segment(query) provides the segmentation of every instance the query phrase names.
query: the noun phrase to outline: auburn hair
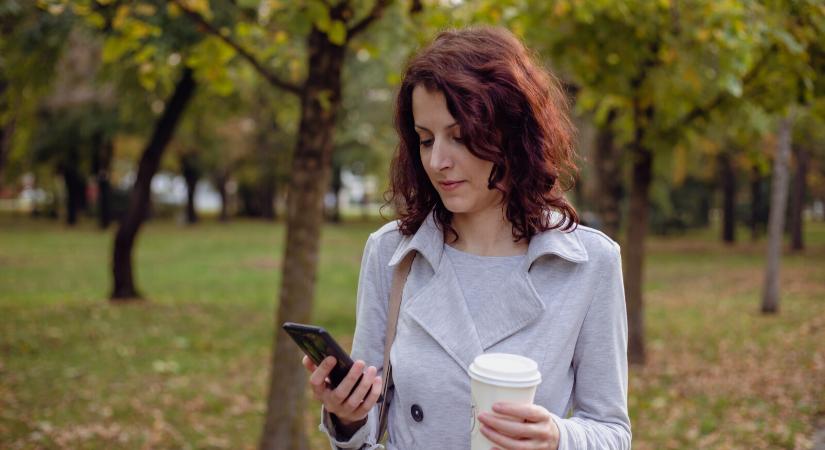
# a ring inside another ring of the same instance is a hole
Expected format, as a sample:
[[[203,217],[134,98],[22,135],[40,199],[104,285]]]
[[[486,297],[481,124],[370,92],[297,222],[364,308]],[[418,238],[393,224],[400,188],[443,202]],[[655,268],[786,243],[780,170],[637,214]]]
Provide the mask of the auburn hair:
[[[513,240],[529,239],[538,233],[551,229],[571,230],[579,223],[578,213],[563,195],[571,186],[576,172],[574,138],[575,130],[569,116],[567,100],[559,83],[553,75],[541,68],[521,41],[506,29],[495,27],[474,27],[442,32],[408,62],[397,97],[394,122],[400,141],[392,163],[387,201],[395,206],[400,218],[400,230],[405,236],[415,233],[432,210],[440,229],[459,237],[451,225],[452,213],[445,207],[425,171],[421,160],[419,138],[414,128],[412,93],[416,86],[439,91],[445,96],[448,109],[459,125],[466,148],[475,156],[494,163],[488,181],[488,188],[502,191],[507,218],[513,226]]]

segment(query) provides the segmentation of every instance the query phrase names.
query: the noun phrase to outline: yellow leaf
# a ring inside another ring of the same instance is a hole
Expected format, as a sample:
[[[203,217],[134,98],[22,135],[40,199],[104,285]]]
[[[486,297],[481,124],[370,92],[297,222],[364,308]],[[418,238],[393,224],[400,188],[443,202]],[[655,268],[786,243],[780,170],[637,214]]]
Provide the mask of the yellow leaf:
[[[154,16],[156,12],[156,7],[153,5],[145,3],[140,3],[136,5],[135,10],[136,14],[144,16]]]
[[[181,11],[178,5],[174,3],[168,3],[167,6],[167,13],[170,17],[175,18],[180,16],[181,15]]]
[[[129,7],[125,5],[121,5],[117,8],[114,19],[112,21],[112,25],[114,29],[118,29],[122,28],[126,21],[130,13]]]

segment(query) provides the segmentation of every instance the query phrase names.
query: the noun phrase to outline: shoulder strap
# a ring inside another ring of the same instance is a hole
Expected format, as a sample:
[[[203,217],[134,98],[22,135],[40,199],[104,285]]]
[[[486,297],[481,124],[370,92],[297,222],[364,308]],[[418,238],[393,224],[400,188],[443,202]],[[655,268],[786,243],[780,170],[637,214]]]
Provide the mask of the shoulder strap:
[[[388,311],[383,364],[384,371],[383,376],[383,385],[382,400],[379,411],[379,425],[377,441],[381,440],[387,428],[387,420],[389,401],[390,403],[389,390],[393,385],[392,376],[392,368],[390,362],[390,351],[395,338],[397,322],[400,310],[403,289],[413,261],[416,255],[416,251],[410,251],[396,267],[394,271],[390,295],[390,302]]]

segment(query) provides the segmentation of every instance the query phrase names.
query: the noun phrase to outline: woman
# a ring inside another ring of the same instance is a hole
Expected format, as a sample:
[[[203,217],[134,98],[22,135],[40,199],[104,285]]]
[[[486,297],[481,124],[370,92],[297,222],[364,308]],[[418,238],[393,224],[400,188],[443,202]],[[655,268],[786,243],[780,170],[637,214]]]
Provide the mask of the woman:
[[[410,61],[398,94],[395,120],[401,143],[392,166],[391,194],[401,217],[369,236],[361,266],[353,356],[357,360],[348,377],[333,391],[324,381],[334,362],[334,357],[317,367],[304,358],[315,397],[323,403],[322,430],[329,435],[333,448],[377,448],[376,431],[389,293],[394,266],[411,251],[417,252],[406,282],[391,356],[395,393],[389,409],[388,449],[469,449],[472,420],[468,366],[477,355],[488,352],[516,353],[536,360],[542,375],[533,406],[499,404],[492,414],[478,414],[482,432],[501,449],[629,449],[631,436],[627,407],[626,316],[618,245],[600,232],[579,225],[576,211],[564,198],[560,179],[568,179],[575,170],[572,127],[558,83],[536,65],[521,42],[505,29],[473,28],[444,32]]]

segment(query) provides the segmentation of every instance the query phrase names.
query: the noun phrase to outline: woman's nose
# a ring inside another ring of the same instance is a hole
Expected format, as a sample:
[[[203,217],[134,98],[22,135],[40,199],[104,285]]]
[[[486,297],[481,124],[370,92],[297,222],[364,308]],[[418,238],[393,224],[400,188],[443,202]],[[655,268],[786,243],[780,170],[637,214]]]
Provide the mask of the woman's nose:
[[[448,143],[441,139],[437,138],[434,139],[432,151],[430,157],[430,167],[435,170],[443,170],[452,167],[453,162],[450,155]]]

